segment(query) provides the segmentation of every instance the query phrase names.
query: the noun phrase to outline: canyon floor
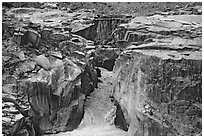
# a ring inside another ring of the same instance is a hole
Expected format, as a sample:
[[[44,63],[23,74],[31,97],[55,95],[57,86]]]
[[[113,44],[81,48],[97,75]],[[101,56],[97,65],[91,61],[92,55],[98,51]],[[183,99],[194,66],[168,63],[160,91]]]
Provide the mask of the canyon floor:
[[[110,99],[112,84],[112,72],[102,68],[100,68],[102,72],[101,71],[101,76],[100,80],[103,82],[99,83],[99,87],[95,89],[86,100],[85,105],[85,113],[81,123],[78,128],[74,130],[71,132],[60,133],[53,136],[124,136],[128,133],[127,132],[123,130],[118,128],[113,124],[106,120],[107,117],[114,108],[113,104]],[[112,120],[115,118],[111,118]]]

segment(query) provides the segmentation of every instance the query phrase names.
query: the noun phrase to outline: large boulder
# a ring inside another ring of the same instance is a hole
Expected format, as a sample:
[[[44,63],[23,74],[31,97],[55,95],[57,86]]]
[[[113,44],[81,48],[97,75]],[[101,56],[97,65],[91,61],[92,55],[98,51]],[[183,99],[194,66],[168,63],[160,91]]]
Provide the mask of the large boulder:
[[[91,93],[97,85],[96,71],[88,64],[84,67],[80,67],[70,60],[66,58],[62,60],[57,59],[52,62],[52,67],[49,71],[42,68],[38,71],[37,75],[30,78],[22,81],[20,84],[23,89],[24,93],[26,93],[28,97],[28,101],[31,107],[29,114],[30,126],[34,128],[34,136],[46,133],[54,133],[66,131],[71,131],[76,128],[77,128],[80,123],[84,113],[84,109],[83,108],[86,95]],[[16,135],[20,133],[21,129],[25,129],[22,125],[29,125],[26,123],[20,123],[24,120],[21,119],[14,124],[12,131],[12,135]],[[33,134],[33,133],[28,130],[29,135]],[[22,127],[16,127],[20,125]]]

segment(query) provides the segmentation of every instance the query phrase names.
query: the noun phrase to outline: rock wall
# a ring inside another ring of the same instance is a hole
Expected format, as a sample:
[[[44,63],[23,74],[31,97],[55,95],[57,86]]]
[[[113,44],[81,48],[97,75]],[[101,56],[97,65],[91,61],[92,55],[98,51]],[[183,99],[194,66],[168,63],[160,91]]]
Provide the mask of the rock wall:
[[[118,26],[122,21],[123,23],[123,20],[118,18],[105,17],[103,18],[96,19],[92,22],[95,23],[91,26],[76,32],[74,33],[81,36],[82,36],[87,39],[90,40],[97,42],[101,42],[105,40],[111,39],[112,37],[112,33]]]
[[[198,135],[202,133],[202,74],[202,63],[201,52],[193,52],[188,56],[181,58],[174,58],[168,55],[169,51],[166,54],[166,51],[148,50],[128,50],[119,56],[115,64],[114,71],[116,75],[113,91],[113,95],[120,105],[123,111],[126,115],[126,119],[129,124],[129,128],[128,133],[131,135]]]
[[[115,117],[114,122],[116,126],[128,132],[129,135],[202,135],[202,88],[201,84],[202,80],[201,73],[202,67],[202,54],[201,50],[202,44],[202,6],[197,6],[193,4],[188,5],[184,8],[177,6],[174,12],[167,8],[165,12],[155,12],[146,17],[136,17],[126,24],[123,16],[111,15],[100,16],[95,14],[93,10],[84,9],[74,12],[75,8],[70,9],[66,7],[58,8],[58,3],[3,3],[2,34],[3,41],[2,46],[3,89],[2,87],[3,101],[3,135],[40,135],[46,133],[57,133],[63,131],[68,131],[77,128],[84,114],[83,108],[85,99],[97,86],[98,77],[102,76],[99,68],[94,69],[94,66],[106,68],[107,70],[112,71],[114,66],[114,83],[112,92],[116,109],[113,113]],[[124,18],[133,18],[128,15]]]
[[[87,39],[90,40],[94,41],[96,36],[97,36],[97,31],[96,33],[97,25],[91,25],[91,26],[82,30],[75,32],[74,33],[78,35],[82,36]]]
[[[29,110],[28,116],[30,117],[31,125],[34,129],[35,135],[40,135],[46,133],[54,133],[66,131],[71,131],[76,128],[77,128],[80,123],[84,113],[84,101],[87,95],[91,93],[97,85],[96,77],[96,73],[91,66],[87,65],[83,68],[79,67],[70,60],[66,59],[62,60],[57,59],[53,65],[54,67],[49,71],[42,68],[37,74],[37,75],[23,81],[20,84],[23,88],[24,93],[27,93],[28,101],[31,107],[30,112]],[[19,135],[19,129],[17,127],[22,119],[21,119],[13,126],[12,135]],[[27,130],[30,135],[31,133],[29,130]]]
[[[110,71],[112,71],[115,64],[115,60],[116,60],[120,52],[120,49],[116,48],[110,48],[100,47],[102,48],[98,48],[94,54],[93,60],[93,64],[98,67],[102,67]]]
[[[165,135],[202,135],[202,57],[201,46],[202,48],[201,37],[201,26],[200,21],[201,17],[197,15],[186,15],[166,17],[158,15],[147,17],[137,17],[128,24],[126,24],[126,29],[132,30],[132,34],[134,34],[135,39],[127,40],[132,42],[120,55],[118,59],[116,60],[114,70],[115,76],[112,93],[112,96],[119,102],[127,123],[129,124],[128,133],[130,135],[154,135],[158,136]],[[150,41],[146,41],[147,38],[152,40]],[[146,34],[151,34],[146,38]]]
[[[96,30],[97,32],[96,41],[99,40],[107,40],[109,37],[110,39],[110,37],[112,33],[116,28],[120,22],[120,19],[109,18],[105,19],[107,18],[103,19],[101,19],[97,20],[97,30]]]

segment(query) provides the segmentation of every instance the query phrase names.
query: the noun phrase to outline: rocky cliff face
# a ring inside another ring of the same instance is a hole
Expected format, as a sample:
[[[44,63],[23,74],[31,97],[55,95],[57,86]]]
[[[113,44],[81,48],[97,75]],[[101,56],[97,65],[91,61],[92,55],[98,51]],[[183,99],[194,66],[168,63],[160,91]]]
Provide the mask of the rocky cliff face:
[[[202,135],[202,79],[201,75],[202,71],[202,61],[201,42],[198,34],[196,36],[196,40],[192,38],[187,40],[184,38],[187,36],[192,36],[192,34],[197,34],[198,31],[192,31],[198,29],[194,29],[183,35],[185,37],[179,37],[172,35],[165,35],[157,32],[158,34],[166,38],[164,39],[159,38],[153,39],[157,42],[148,42],[147,44],[137,45],[133,45],[127,48],[119,57],[116,61],[114,69],[115,76],[112,94],[119,103],[125,117],[126,121],[129,125],[128,134],[131,135]],[[158,29],[163,30],[162,26],[157,28]],[[195,44],[190,45],[191,42]],[[165,22],[159,21],[165,24]],[[184,43],[188,41],[190,43]]]
[[[202,113],[202,80],[201,76],[202,68],[202,63],[201,59],[179,59],[181,60],[173,59],[164,59],[160,57],[152,55],[148,55],[144,53],[135,51],[131,56],[127,53],[120,56],[120,57],[116,62],[115,72],[117,75],[113,91],[113,95],[119,102],[125,113],[130,126],[128,131],[130,135],[195,135],[201,133],[202,127],[201,123]]]
[[[31,124],[30,124],[34,131],[28,131],[29,134],[33,133],[34,135],[38,135],[46,133],[54,133],[66,131],[71,131],[76,128],[77,128],[80,123],[84,113],[84,102],[86,98],[86,95],[90,94],[94,89],[97,85],[96,74],[94,70],[90,65],[86,65],[82,68],[78,66],[70,60],[67,59],[61,60],[58,59],[53,62],[51,70],[45,70],[42,68],[36,75],[31,78],[21,81],[19,85],[23,86],[23,93],[26,93],[31,108],[28,112],[28,117],[30,118]],[[18,128],[19,122],[26,118],[22,118],[14,124],[11,136],[12,135],[17,135],[20,133],[19,130],[24,128]]]
[[[119,24],[125,21],[125,19],[116,18],[107,16],[103,17],[102,17],[93,20],[93,25],[90,26],[84,29],[82,29],[78,31],[74,32],[76,34],[82,36],[87,39],[90,40],[97,42],[103,42],[107,41],[112,38],[112,32],[117,28]]]
[[[55,133],[67,131],[71,131],[78,127],[84,114],[84,102],[86,98],[97,86],[97,73],[92,64],[89,64],[89,59],[85,57],[85,47],[93,44],[94,43],[78,35],[70,34],[70,27],[65,27],[64,23],[55,22],[53,16],[57,16],[55,13],[62,13],[62,11],[56,10],[47,13],[47,21],[41,24],[44,19],[44,16],[37,12],[41,9],[29,8],[15,8],[11,10],[8,10],[9,14],[5,14],[4,19],[8,22],[4,22],[3,34],[5,42],[3,48],[4,52],[3,57],[3,80],[5,80],[3,84],[4,88],[2,92],[8,96],[3,96],[4,108],[7,112],[6,106],[9,102],[14,103],[18,110],[16,112],[23,115],[18,118],[14,115],[14,121],[8,121],[7,116],[6,117],[8,123],[5,127],[12,127],[8,130],[7,135],[41,135],[47,133]],[[36,18],[29,21],[25,20],[26,16],[21,16],[24,11],[27,15],[27,18]],[[18,82],[13,84],[13,80],[7,77],[8,74]],[[10,15],[15,15],[17,17],[10,19]],[[22,17],[21,21],[17,22],[17,21],[20,17]],[[65,15],[70,14],[64,12]],[[73,22],[73,26],[77,24]],[[77,29],[77,27],[73,27],[73,29]],[[54,23],[51,26],[50,22]],[[61,15],[60,18],[64,18]]]
[[[78,128],[74,133],[97,135],[163,135],[202,135],[202,22],[202,6],[192,3],[183,7],[185,3],[177,5],[172,9],[164,6],[169,3],[147,3],[142,3],[111,3],[115,5],[118,12],[123,7],[129,11],[129,7],[139,7],[143,10],[156,6],[156,9],[162,6],[163,12],[155,12],[150,14],[133,18],[133,15],[96,15],[96,11],[101,9],[77,9],[81,7],[86,7],[93,4],[97,6],[97,3],[3,3],[2,38],[2,110],[2,119],[3,135],[41,135],[49,133],[53,134],[60,132],[71,131]],[[102,3],[102,7],[107,6],[112,7]],[[170,3],[173,7],[177,3]],[[134,19],[127,23],[130,18]]]

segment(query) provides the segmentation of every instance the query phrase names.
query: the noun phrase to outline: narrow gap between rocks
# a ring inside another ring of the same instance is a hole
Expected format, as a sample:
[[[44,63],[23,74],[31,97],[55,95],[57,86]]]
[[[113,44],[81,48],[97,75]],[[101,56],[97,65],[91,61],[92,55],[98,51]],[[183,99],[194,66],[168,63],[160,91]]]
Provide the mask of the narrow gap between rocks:
[[[106,136],[139,135],[202,135],[202,89],[202,74],[202,51],[202,3],[125,3],[83,3],[39,2],[29,3],[2,2],[2,17],[2,125],[3,135],[10,136],[29,136],[44,135],[71,136],[102,135]]]

